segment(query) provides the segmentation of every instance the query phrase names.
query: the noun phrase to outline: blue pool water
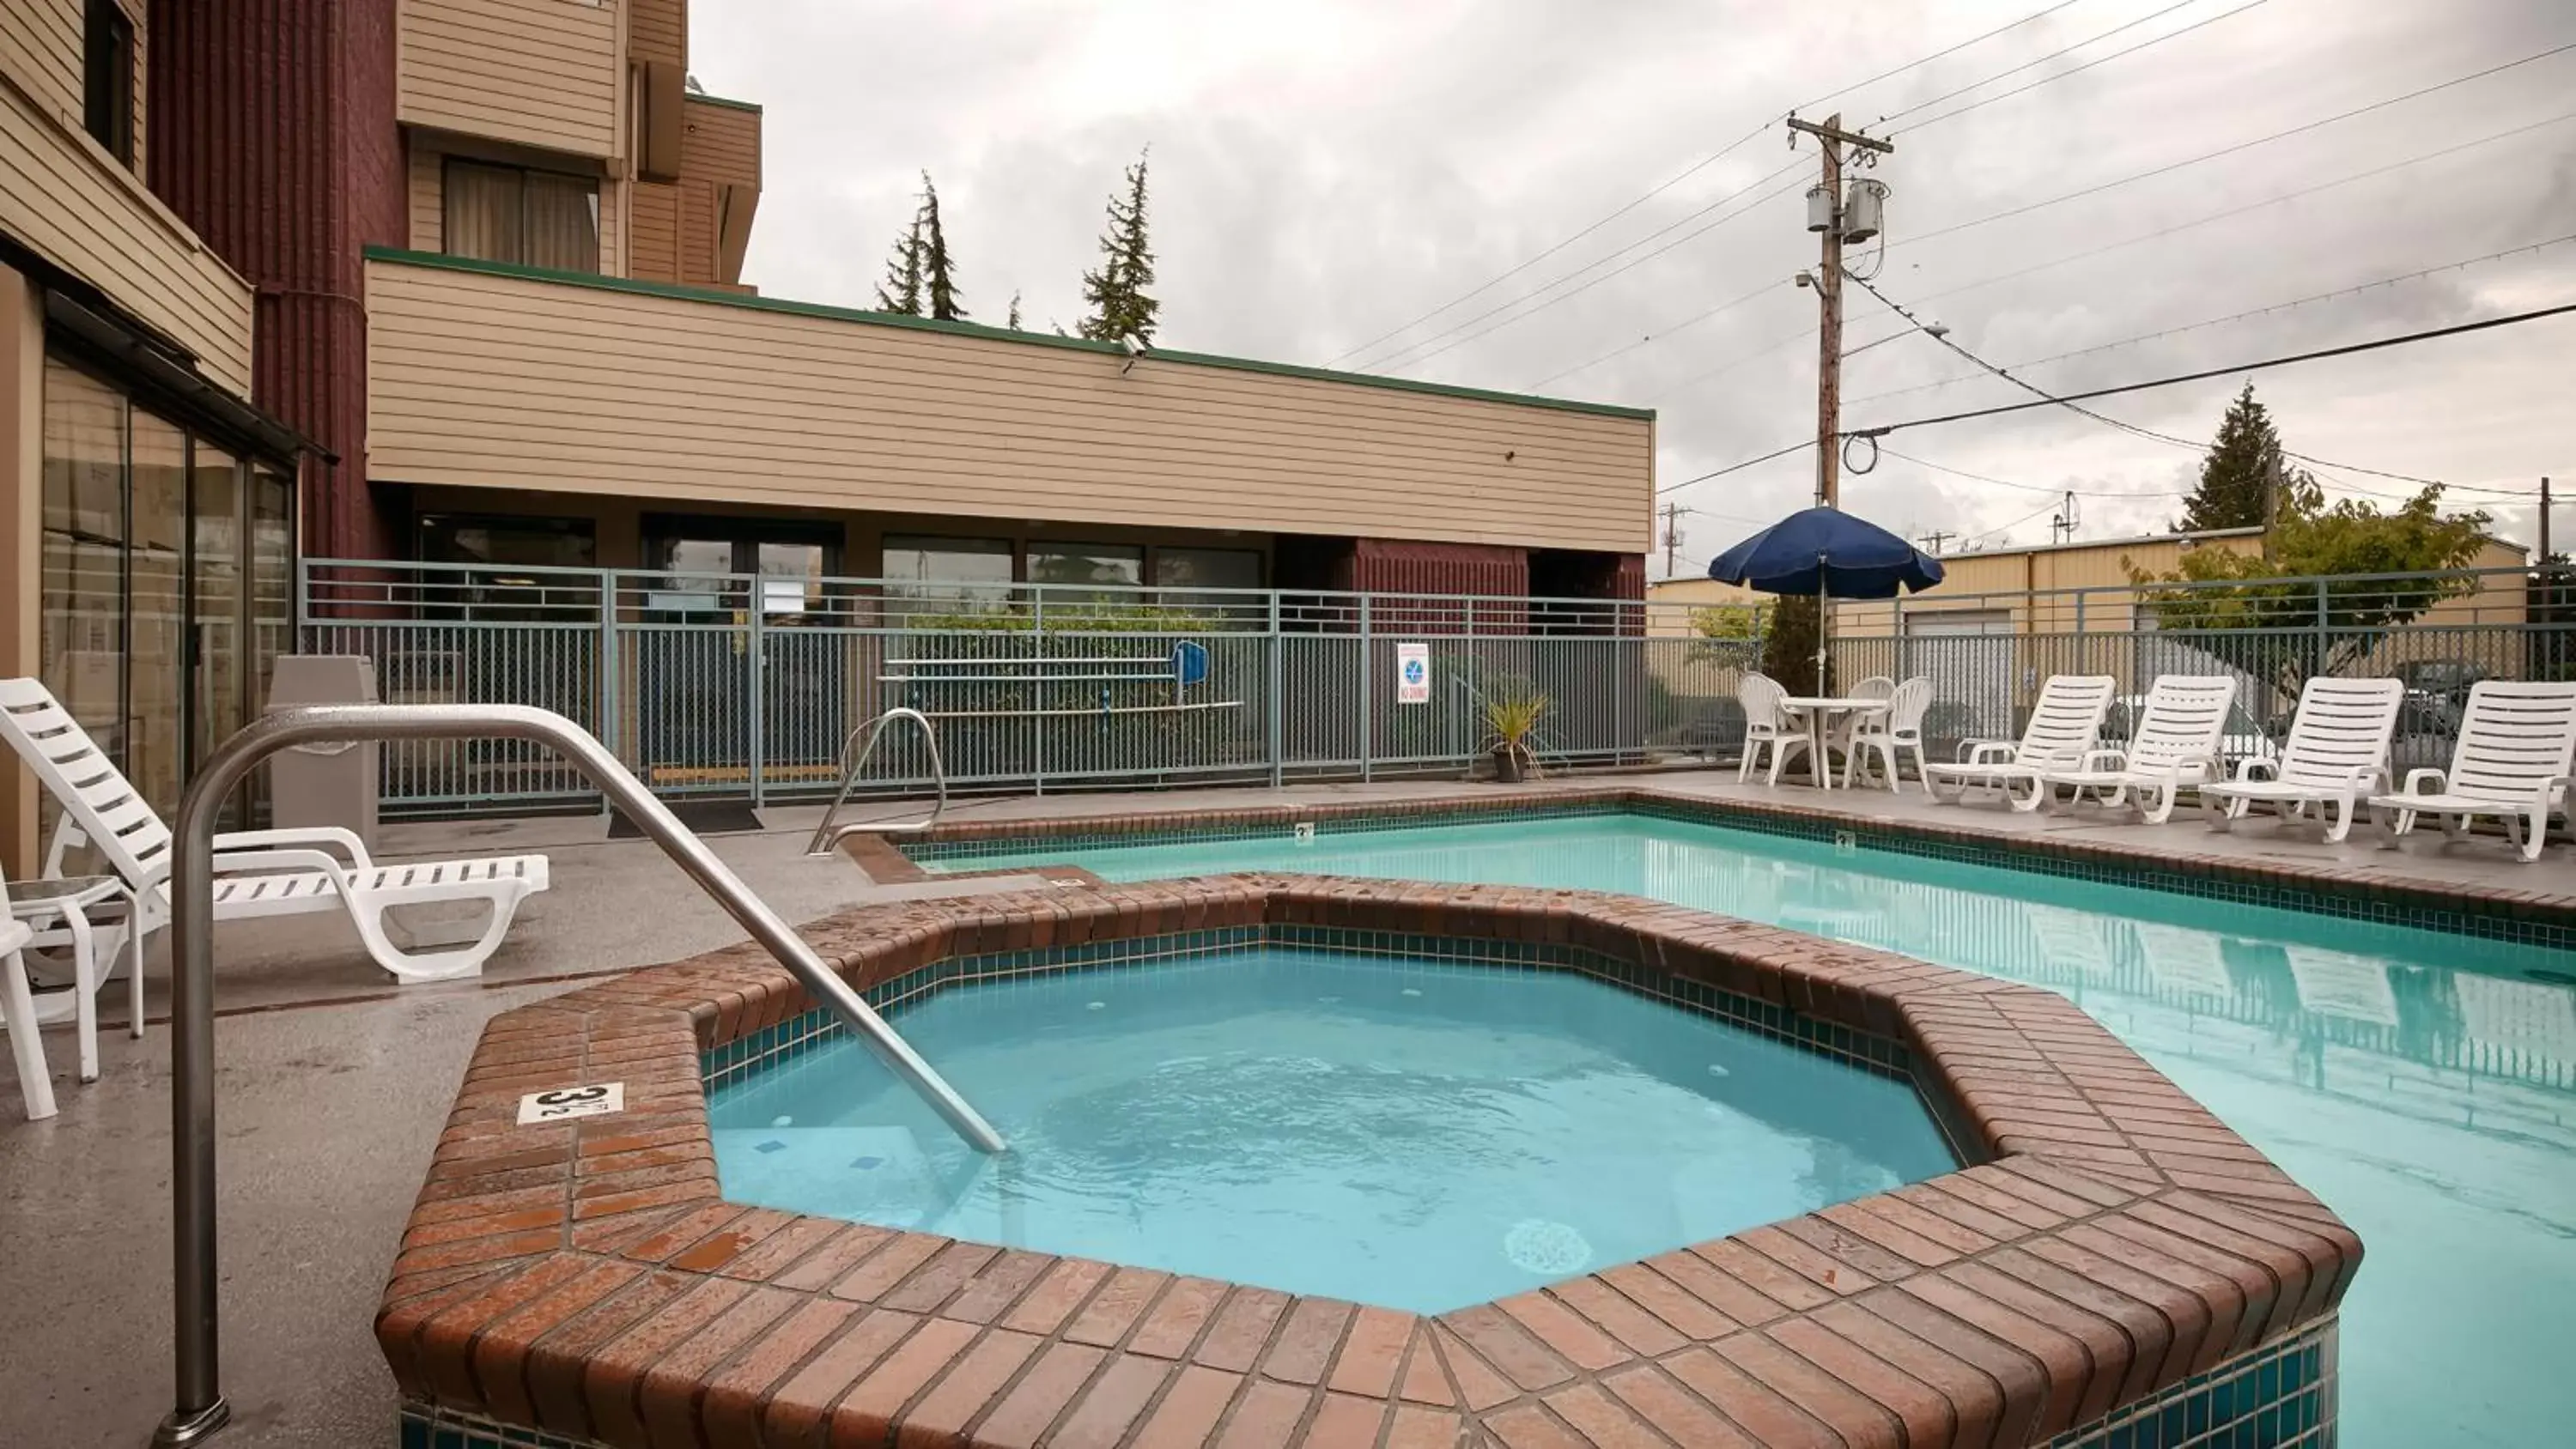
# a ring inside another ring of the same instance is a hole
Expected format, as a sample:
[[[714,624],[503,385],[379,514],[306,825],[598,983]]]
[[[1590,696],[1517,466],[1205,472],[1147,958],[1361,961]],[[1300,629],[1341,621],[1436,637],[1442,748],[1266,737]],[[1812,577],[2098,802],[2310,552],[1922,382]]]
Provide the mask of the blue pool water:
[[[1588,888],[1642,895],[1852,941],[2064,992],[2334,1207],[2363,1236],[2368,1258],[2344,1309],[2340,1376],[2346,1446],[2520,1446],[2576,1442],[2576,1380],[2566,1356],[2576,1337],[2576,961],[2568,952],[2060,877],[1641,817],[1616,815],[1274,839],[971,857],[957,869],[1068,861],[1115,880],[1259,869]]]
[[[998,1160],[972,1152],[849,1040],[716,1091],[710,1110],[727,1195],[765,1205],[1430,1313],[1468,1305],[1947,1172],[1957,1165],[1910,1085],[1581,977],[1255,947],[1129,969],[1034,977],[944,991],[898,1014],[901,1029],[1013,1144]]]

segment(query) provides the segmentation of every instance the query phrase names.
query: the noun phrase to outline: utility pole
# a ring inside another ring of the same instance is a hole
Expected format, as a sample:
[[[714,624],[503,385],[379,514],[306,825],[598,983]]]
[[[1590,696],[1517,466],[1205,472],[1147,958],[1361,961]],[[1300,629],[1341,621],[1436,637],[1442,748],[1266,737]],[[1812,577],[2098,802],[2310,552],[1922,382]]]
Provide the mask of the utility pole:
[[[1663,505],[1665,532],[1666,578],[1676,577],[1677,571],[1677,557],[1682,538],[1679,522],[1680,515],[1685,511],[1677,501],[1668,501]]]
[[[2552,485],[2549,477],[2543,476],[2540,481],[2538,535],[2539,553],[2542,561],[2546,562],[2552,557],[2551,538]]]
[[[1810,228],[1822,232],[1821,267],[1814,281],[1820,301],[1816,504],[1838,507],[1839,421],[1843,266],[1842,253],[1846,231],[1842,148],[1847,145],[1864,152],[1889,155],[1894,149],[1891,143],[1842,129],[1838,111],[1819,125],[1792,117],[1786,122],[1790,129],[1817,137],[1822,157],[1820,184],[1810,195]]]
[[[1957,535],[1950,532],[1935,530],[1922,535],[1919,541],[1926,545],[1926,552],[1937,556],[1949,540]]]

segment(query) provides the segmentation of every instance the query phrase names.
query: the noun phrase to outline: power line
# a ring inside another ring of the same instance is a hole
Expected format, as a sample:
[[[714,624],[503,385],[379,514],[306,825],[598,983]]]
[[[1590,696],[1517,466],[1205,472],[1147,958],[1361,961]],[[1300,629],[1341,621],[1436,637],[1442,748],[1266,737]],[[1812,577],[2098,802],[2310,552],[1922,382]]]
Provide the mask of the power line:
[[[2043,400],[2063,406],[2074,413],[2123,432],[2204,454],[2212,451],[2210,445],[2130,423],[2084,407],[2026,381],[2001,366],[1986,361],[1945,333],[1931,333],[1939,343],[1988,371]],[[2337,462],[2283,449],[2280,454],[2317,467],[2341,469],[2428,486],[2442,486],[2438,480]],[[1921,319],[1867,281],[1855,278],[1870,294],[1910,323],[1922,328]],[[2386,499],[2392,495],[2370,493],[2342,480],[2336,480],[2345,488]]]
[[[1534,392],[1559,380],[1590,369],[1640,347],[1665,338],[1764,296],[1780,290],[1778,282],[1766,281],[1761,286],[1670,326],[1659,333],[1650,334],[1586,361],[1559,371],[1528,385],[1524,390]]]
[[[2511,70],[2576,49],[2574,41],[2556,47],[2266,135],[2130,175],[1914,235],[1904,244],[1916,244],[2089,196],[2252,149]]]
[[[2242,373],[2355,354],[2546,319],[2576,312],[2576,302],[2333,347],[2062,395],[2045,395],[2033,400],[1846,431],[1845,436],[1878,438],[1898,431],[2024,411]]]
[[[2576,241],[2576,232],[2543,241],[2449,262],[2233,313],[2054,354],[2002,365],[2024,369],[2090,355],[2369,291]],[[1982,371],[1869,394],[1848,400],[1854,403],[1926,391],[1982,379],[1987,374]]]
[[[1668,485],[1661,485],[1656,490],[1658,495],[1729,474],[1796,452],[1813,448],[1815,439],[1806,438],[1774,451]]]
[[[1964,536],[1961,540],[1962,545],[2008,533],[2012,529],[2051,511],[2058,504],[2051,502],[2042,505],[2036,510],[2006,524],[1977,533]]]
[[[2140,499],[2185,497],[2190,495],[2180,490],[2164,490],[2131,492],[2036,485],[2001,479],[1934,462],[1881,445],[1882,454],[1931,470],[1970,480],[2014,489],[2055,495],[2072,493],[2078,496],[2111,499]]]
[[[2128,30],[2198,4],[2201,0],[2178,0],[2174,3],[2048,53],[1891,113],[1882,114],[1872,125],[1883,128],[1917,112],[1939,105],[2092,45]],[[2252,4],[2262,4],[2266,0],[2252,0]]]
[[[1366,364],[1372,370],[1409,368],[1559,304],[1747,214],[1761,206],[1804,185],[1804,177],[1792,178],[1789,184],[1772,189],[1743,206],[1642,255],[1580,283],[1513,316],[1426,351],[1417,351],[1427,344],[1447,338],[1532,299],[1743,196],[1747,192],[1801,167],[1802,163],[1794,159],[1786,165],[1618,251],[1566,273],[1529,292]]]
[[[1997,102],[2015,97],[2043,85],[2049,84],[2134,53],[2187,35],[2209,26],[2244,13],[2265,4],[2269,0],[2251,0],[2237,7],[2133,44],[2105,55],[1992,96],[1984,97],[1914,124],[1911,130],[1918,131]],[[2184,5],[2175,5],[2096,36],[2093,40],[2099,40],[2180,9]],[[2077,49],[2092,42],[2088,41],[2067,49]],[[1981,85],[2004,77],[2000,75]],[[1970,86],[1962,90],[1972,90],[1978,87]],[[2059,51],[2057,55],[2064,55],[2067,51]],[[2041,60],[2056,58],[2052,55]],[[2185,0],[2186,5],[2195,0]],[[1900,117],[1908,112],[1899,112]],[[2015,73],[2007,71],[2003,75]],[[1890,122],[1897,117],[1889,117]]]
[[[1944,289],[1919,299],[1925,304],[2082,261],[2346,185],[2576,119],[2576,110],[2377,166],[2120,240]],[[1814,336],[1810,327],[1716,368],[1684,379],[1675,387],[1688,387],[1744,365],[1801,340]]]
[[[1778,121],[1768,116],[1741,137],[1572,234],[1470,290],[1370,340],[1342,352],[1323,365],[1332,366],[1364,352],[1492,288],[1620,218],[1767,133]],[[2039,11],[1989,30],[1795,107],[1792,111],[1809,108],[1930,63],[2069,7],[2080,0],[2061,0]]]

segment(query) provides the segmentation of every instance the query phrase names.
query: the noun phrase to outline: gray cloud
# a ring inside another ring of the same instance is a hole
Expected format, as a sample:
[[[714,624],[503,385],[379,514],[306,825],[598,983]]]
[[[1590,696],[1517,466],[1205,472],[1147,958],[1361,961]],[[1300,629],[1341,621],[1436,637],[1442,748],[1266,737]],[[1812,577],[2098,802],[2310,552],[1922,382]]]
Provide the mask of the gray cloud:
[[[974,315],[999,322],[1016,287],[1032,326],[1079,317],[1078,284],[1121,167],[1151,143],[1166,342],[1188,348],[1321,363],[1522,261],[1791,106],[2042,7],[2039,0],[1791,8],[1749,0],[1452,3],[865,5],[796,1],[694,6],[693,65],[710,89],[767,105],[766,189],[748,276],[771,294],[864,306],[925,166],[937,177]],[[1897,122],[1885,287],[1997,362],[2039,357],[2576,232],[2576,120],[1948,298],[1953,288],[2575,109],[2576,52],[2151,180],[1940,237],[1926,233],[2368,104],[2576,38],[2565,0],[2470,0],[2443,6],[2275,1],[1914,134],[1906,128],[1987,90]],[[1815,255],[1792,192],[1666,254],[1399,373],[1515,390],[1651,334],[1660,339],[1547,386],[1548,392],[1658,408],[1661,479],[1670,483],[1794,441],[1813,414],[1813,297],[1788,283]],[[2576,321],[2550,323],[2259,375],[2292,447],[2341,461],[2528,494],[2539,474],[2576,475],[2562,416]],[[2076,390],[2576,299],[2576,244],[2033,368],[2034,382]],[[1900,450],[2012,482],[2134,495],[2084,500],[2088,535],[2159,527],[2194,472],[2194,455],[2048,409],[1897,435]],[[2170,0],[2088,1],[1837,101],[1855,122],[1890,113],[2163,8]],[[1398,340],[1420,339],[1633,242],[1790,160],[1768,132],[1645,206]],[[2046,495],[1960,481],[1892,459],[1845,487],[1846,505],[1895,523],[1973,533],[2031,514]],[[1678,493],[1694,509],[1691,553],[1705,554],[1806,497],[1810,464],[1796,455]],[[2190,438],[2211,433],[2235,377],[2104,401],[2104,412]],[[1906,337],[1851,361],[1845,390],[1854,397],[1972,371],[1929,340]],[[1849,421],[1890,421],[2017,400],[2009,384],[1982,379],[1854,405]],[[2230,9],[2240,0],[2206,0],[1991,88],[1997,91]],[[2520,499],[2461,491],[2514,533],[2532,522]],[[1850,345],[1889,330],[1888,316],[1854,289]],[[1671,325],[1768,282],[1776,289],[1666,339]],[[2404,485],[2348,474],[2355,487],[2395,493]],[[2045,514],[2011,536],[2043,538]]]

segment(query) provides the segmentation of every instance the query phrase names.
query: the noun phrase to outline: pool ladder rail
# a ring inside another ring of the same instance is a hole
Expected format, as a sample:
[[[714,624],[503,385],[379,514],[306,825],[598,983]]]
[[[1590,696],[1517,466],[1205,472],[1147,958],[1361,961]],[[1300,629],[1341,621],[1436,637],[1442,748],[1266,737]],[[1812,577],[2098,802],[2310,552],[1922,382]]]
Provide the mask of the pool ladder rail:
[[[969,1144],[987,1154],[1007,1150],[1002,1137],[773,910],[594,736],[561,714],[529,706],[500,704],[343,704],[277,708],[232,736],[213,752],[188,787],[178,809],[171,851],[170,920],[176,1403],[153,1437],[162,1449],[201,1444],[224,1428],[230,1413],[218,1376],[219,1281],[213,951],[214,834],[220,813],[258,764],[285,749],[371,740],[510,738],[551,745],[628,817]]]
[[[934,725],[927,715],[914,708],[900,706],[888,709],[846,736],[841,753],[842,769],[838,791],[809,842],[806,853],[809,857],[829,855],[846,837],[855,834],[911,834],[927,832],[940,821],[948,801],[948,786]],[[865,821],[836,823],[863,769],[874,754],[888,725],[900,718],[918,725],[928,754],[936,794],[930,815],[924,819],[904,821]],[[863,734],[864,741],[853,758],[851,747],[860,743]]]

